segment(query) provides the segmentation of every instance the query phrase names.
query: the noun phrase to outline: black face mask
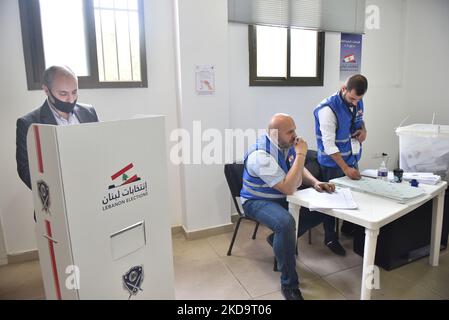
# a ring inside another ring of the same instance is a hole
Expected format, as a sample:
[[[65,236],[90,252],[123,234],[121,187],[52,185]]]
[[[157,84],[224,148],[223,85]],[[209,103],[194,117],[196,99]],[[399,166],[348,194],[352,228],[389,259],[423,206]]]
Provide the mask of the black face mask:
[[[56,109],[60,111],[66,113],[72,113],[75,106],[77,101],[76,99],[73,103],[67,102],[62,101],[58,99],[52,94],[51,90],[49,90],[51,96],[54,100],[53,104]]]

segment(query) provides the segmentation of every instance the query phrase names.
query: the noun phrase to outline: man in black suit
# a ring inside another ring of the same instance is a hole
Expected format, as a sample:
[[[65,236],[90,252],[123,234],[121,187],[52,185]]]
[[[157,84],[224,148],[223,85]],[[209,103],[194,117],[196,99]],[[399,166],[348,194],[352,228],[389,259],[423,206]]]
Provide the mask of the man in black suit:
[[[43,83],[42,88],[47,96],[46,100],[41,107],[34,110],[17,120],[16,128],[16,154],[17,170],[20,177],[30,190],[31,186],[27,148],[27,132],[32,123],[59,125],[67,125],[92,122],[99,122],[97,115],[93,106],[77,103],[78,93],[78,79],[74,72],[69,68],[65,66],[52,66],[45,70],[43,77]]]

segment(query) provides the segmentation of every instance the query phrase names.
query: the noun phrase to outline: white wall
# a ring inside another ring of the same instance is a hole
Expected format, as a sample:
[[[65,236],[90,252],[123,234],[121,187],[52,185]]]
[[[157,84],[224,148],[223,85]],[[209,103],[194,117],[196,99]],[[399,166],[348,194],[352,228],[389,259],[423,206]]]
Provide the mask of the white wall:
[[[404,49],[404,45],[407,34],[405,27],[405,17],[407,13],[406,0],[367,0],[367,5],[373,4],[379,7],[380,13],[380,29],[372,30],[367,29],[364,38],[362,57],[362,72],[367,76],[369,83],[369,88],[364,100],[366,106],[365,119],[368,131],[368,137],[364,146],[364,152],[361,163],[362,168],[377,168],[381,161],[375,156],[384,152],[389,155],[388,167],[392,169],[398,165],[399,139],[395,133],[395,129],[405,117],[404,112]]]
[[[175,0],[177,7],[177,21],[179,42],[178,71],[179,82],[178,95],[180,125],[190,133],[192,141],[194,121],[201,121],[201,133],[210,128],[216,129],[222,133],[229,127],[228,55],[227,34],[228,27],[227,18],[227,0]],[[184,198],[183,227],[188,232],[211,227],[226,225],[230,223],[230,213],[229,192],[224,177],[222,164],[207,165],[202,162],[201,164],[182,164]],[[213,65],[215,69],[215,83],[216,89],[214,95],[197,95],[195,91],[195,65]],[[195,141],[204,148],[208,143]],[[193,161],[193,154],[189,159]]]
[[[433,0],[429,1],[409,0],[406,24],[409,36],[406,42],[405,59],[406,63],[405,72],[405,101],[404,105],[406,114],[410,116],[406,124],[417,123],[431,123],[433,113],[436,113],[435,123],[449,125],[449,97],[447,93],[449,86],[448,76],[449,72],[449,61],[448,57],[449,49],[449,0]]]
[[[9,254],[35,249],[36,245],[34,237],[34,226],[31,194],[19,178],[16,172],[15,151],[15,124],[17,118],[39,105],[42,101],[42,94],[38,92],[27,92],[26,84],[18,6],[18,1],[9,0],[0,2],[0,42],[2,46],[0,53],[0,82],[1,98],[3,105],[0,111],[0,144],[1,152],[0,157],[3,170],[3,178],[0,182],[0,215],[4,232],[6,249]]]
[[[0,53],[0,93],[2,104],[0,111],[0,162],[2,166],[2,178],[0,184],[0,213],[8,255],[36,249],[31,193],[20,180],[16,172],[15,151],[15,125],[16,119],[42,104],[44,96],[42,91],[27,91],[18,5],[16,0],[0,0],[0,42],[2,46]],[[129,117],[137,113],[166,115],[167,136],[174,129],[178,127],[177,121],[174,38],[173,15],[173,2],[164,0],[145,1],[145,21],[148,75],[149,88],[139,89],[80,89],[80,102],[90,103],[94,105],[101,120],[105,121]],[[170,211],[173,225],[181,225],[181,191],[179,173],[179,168],[169,163]]]
[[[3,265],[7,264],[7,253],[5,245],[4,240],[3,228],[1,224],[1,219],[0,221],[0,266]]]

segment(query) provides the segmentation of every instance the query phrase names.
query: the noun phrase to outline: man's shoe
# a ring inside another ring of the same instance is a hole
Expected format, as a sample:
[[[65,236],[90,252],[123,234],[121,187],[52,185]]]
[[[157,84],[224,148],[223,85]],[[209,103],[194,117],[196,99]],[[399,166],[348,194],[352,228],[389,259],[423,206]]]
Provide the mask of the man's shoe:
[[[334,253],[340,256],[344,256],[346,255],[346,251],[345,250],[341,245],[338,240],[334,240],[326,243],[326,246]]]
[[[281,291],[283,295],[286,300],[304,300],[303,295],[302,297],[301,291],[297,288],[281,288]]]

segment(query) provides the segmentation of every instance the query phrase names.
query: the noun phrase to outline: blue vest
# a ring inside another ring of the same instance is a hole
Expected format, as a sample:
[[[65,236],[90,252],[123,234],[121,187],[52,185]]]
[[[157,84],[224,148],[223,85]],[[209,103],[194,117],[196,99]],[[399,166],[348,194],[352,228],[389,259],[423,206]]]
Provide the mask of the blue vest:
[[[358,155],[352,155],[351,142],[351,135],[357,130],[362,128],[363,114],[364,109],[362,100],[359,101],[352,114],[347,105],[340,95],[340,92],[337,93],[325,99],[314,109],[315,125],[315,131],[317,140],[318,154],[318,161],[322,166],[334,168],[338,168],[338,166],[331,156],[325,153],[324,148],[318,115],[318,112],[324,107],[330,107],[336,116],[337,121],[337,125],[335,142],[343,159],[348,165],[353,166],[360,160],[362,149]]]
[[[257,150],[263,150],[275,157],[280,168],[287,174],[296,157],[296,153],[293,147],[288,150],[287,161],[289,162],[288,165],[284,157],[284,153],[280,150],[271,142],[267,136],[261,136],[254,145],[251,146],[245,155],[244,160],[243,185],[240,193],[241,197],[246,199],[269,200],[285,199],[286,195],[273,188],[269,187],[261,178],[250,175],[246,167],[248,156],[253,152]]]

